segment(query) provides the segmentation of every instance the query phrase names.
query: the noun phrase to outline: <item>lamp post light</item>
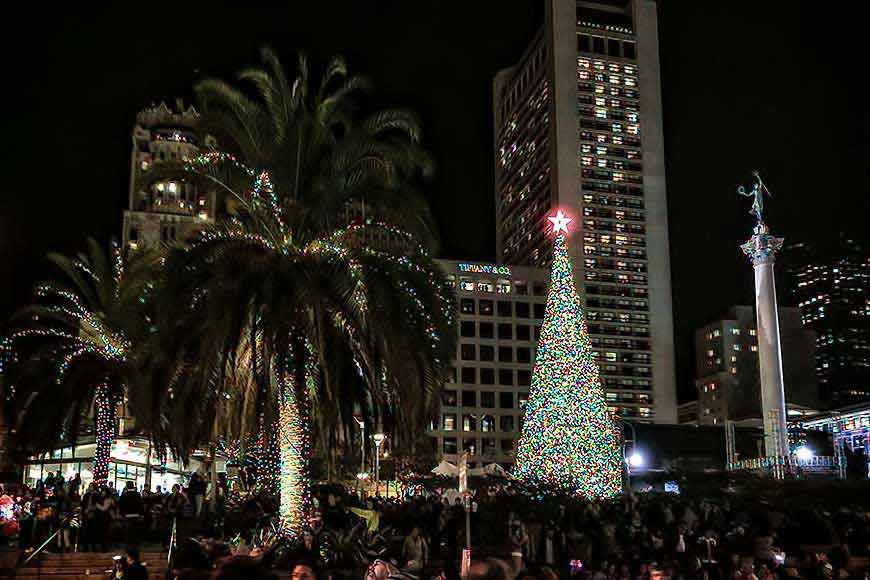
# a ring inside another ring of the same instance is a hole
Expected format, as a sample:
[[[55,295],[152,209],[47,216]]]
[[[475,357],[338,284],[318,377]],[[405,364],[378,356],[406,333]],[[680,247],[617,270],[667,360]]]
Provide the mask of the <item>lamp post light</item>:
[[[382,433],[377,433],[373,435],[376,448],[375,459],[375,486],[376,492],[379,496],[379,487],[380,475],[379,471],[380,461],[380,450],[382,445],[386,438],[386,436]]]
[[[358,481],[358,485],[361,497],[365,500],[365,482],[368,478],[369,474],[364,471],[360,471],[356,476]]]
[[[808,462],[812,460],[815,455],[812,449],[804,445],[797,448],[794,453],[797,459],[802,462]]]

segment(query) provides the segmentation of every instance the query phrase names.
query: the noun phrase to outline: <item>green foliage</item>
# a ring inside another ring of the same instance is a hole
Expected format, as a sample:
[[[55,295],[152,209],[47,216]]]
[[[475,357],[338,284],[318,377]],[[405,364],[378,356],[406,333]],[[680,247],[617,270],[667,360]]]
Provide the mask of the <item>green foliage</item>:
[[[78,432],[82,420],[91,414],[96,388],[105,383],[111,401],[116,404],[124,400],[136,413],[141,425],[160,432],[144,409],[144,402],[149,396],[150,385],[139,382],[133,368],[138,346],[144,343],[151,331],[150,309],[151,274],[158,264],[158,255],[153,252],[141,252],[135,255],[124,254],[114,241],[106,253],[92,238],[87,240],[87,251],[72,258],[52,253],[47,257],[59,272],[58,279],[37,285],[34,303],[16,315],[10,337],[19,362],[9,370],[9,379],[16,387],[17,430],[21,441],[32,451],[47,450],[61,441],[72,441]]]
[[[275,373],[298,372],[307,352],[314,353],[316,372],[298,374],[295,384],[311,402],[316,445],[332,464],[352,440],[354,413],[362,411],[370,433],[374,423],[388,426],[399,441],[414,442],[434,410],[442,380],[455,348],[452,293],[430,254],[435,238],[427,204],[416,185],[431,172],[431,160],[420,145],[421,126],[413,113],[388,109],[362,114],[369,81],[349,74],[342,58],[332,60],[319,83],[310,81],[307,59],[300,55],[296,76],[291,83],[274,53],[264,48],[262,67],[242,70],[238,86],[212,78],[195,86],[205,120],[203,130],[216,136],[224,154],[211,153],[185,164],[186,176],[215,184],[231,201],[232,217],[207,229],[196,242],[169,252],[159,291],[157,328],[149,359],[143,370],[152,382],[168,384],[165,402],[170,422],[183,421],[186,428],[172,443],[185,450],[221,434],[234,437],[253,432],[260,414],[275,417]]]

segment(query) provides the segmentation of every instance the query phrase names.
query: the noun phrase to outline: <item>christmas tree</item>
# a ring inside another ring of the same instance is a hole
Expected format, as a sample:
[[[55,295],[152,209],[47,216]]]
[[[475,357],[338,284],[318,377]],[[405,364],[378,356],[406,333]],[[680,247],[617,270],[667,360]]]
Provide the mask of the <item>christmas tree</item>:
[[[592,499],[611,497],[621,492],[621,462],[620,439],[616,423],[607,408],[597,365],[592,351],[580,300],[575,288],[572,264],[568,256],[566,240],[567,225],[572,220],[559,211],[555,217],[550,217],[555,238],[551,277],[544,321],[538,346],[530,393],[516,459],[515,477],[537,487]]]

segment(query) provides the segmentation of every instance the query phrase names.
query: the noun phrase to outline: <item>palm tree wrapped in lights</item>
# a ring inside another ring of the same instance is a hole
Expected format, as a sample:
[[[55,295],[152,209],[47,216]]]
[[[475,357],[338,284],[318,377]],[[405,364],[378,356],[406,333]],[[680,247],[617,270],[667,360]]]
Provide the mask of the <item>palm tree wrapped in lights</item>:
[[[91,413],[95,420],[96,446],[93,465],[94,482],[103,483],[107,479],[110,453],[115,436],[115,414],[118,404],[129,397],[131,406],[136,407],[146,394],[145,390],[128,391],[126,387],[131,384],[133,343],[144,339],[149,327],[146,307],[151,273],[157,265],[157,255],[150,252],[141,252],[134,257],[125,255],[116,243],[111,242],[108,254],[94,240],[88,239],[88,252],[72,258],[52,253],[47,258],[64,274],[59,280],[39,284],[35,290],[36,303],[16,316],[20,326],[8,337],[20,360],[8,374],[16,385],[20,419],[18,430],[22,440],[35,449],[46,449],[58,443],[58,438],[74,441],[83,415]]]
[[[331,62],[317,92],[310,91],[307,61],[301,56],[297,78],[290,84],[273,52],[263,50],[264,68],[243,70],[239,79],[252,83],[260,98],[250,99],[240,90],[219,80],[206,80],[197,87],[208,128],[230,152],[210,152],[186,162],[187,177],[216,184],[228,197],[233,216],[206,229],[185,248],[174,249],[167,257],[158,322],[158,341],[173,363],[151,365],[156,380],[168,380],[173,394],[173,406],[188,423],[205,423],[217,413],[228,413],[227,422],[244,431],[261,419],[267,425],[277,418],[280,451],[280,514],[285,532],[300,531],[308,506],[308,466],[313,418],[317,416],[321,435],[355,428],[354,407],[376,410],[390,405],[402,409],[397,431],[410,439],[418,434],[429,417],[455,345],[452,292],[428,251],[434,239],[424,199],[410,184],[428,170],[428,158],[419,146],[419,127],[415,117],[403,111],[381,111],[360,120],[352,96],[368,86],[360,77],[348,77],[343,59]]]

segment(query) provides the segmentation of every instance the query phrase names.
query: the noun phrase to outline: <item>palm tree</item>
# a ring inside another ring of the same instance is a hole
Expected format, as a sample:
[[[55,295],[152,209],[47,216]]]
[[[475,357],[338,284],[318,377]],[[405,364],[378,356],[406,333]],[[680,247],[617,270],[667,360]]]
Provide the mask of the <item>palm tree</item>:
[[[107,479],[110,451],[115,435],[115,415],[117,406],[125,400],[135,410],[146,393],[146,389],[126,389],[132,382],[130,363],[135,343],[143,341],[150,330],[145,304],[156,259],[155,253],[141,252],[134,257],[126,255],[113,240],[107,253],[92,239],[87,240],[87,252],[71,258],[53,252],[47,257],[62,273],[60,280],[39,284],[35,290],[36,303],[15,316],[20,326],[10,334],[10,341],[20,361],[9,373],[17,388],[20,438],[35,449],[47,449],[58,442],[58,436],[67,441],[75,441],[83,416],[92,413],[95,419],[96,447],[93,468],[94,482],[101,483]]]
[[[348,77],[343,60],[332,61],[316,94],[309,91],[307,61],[301,56],[298,75],[291,86],[273,52],[263,50],[264,69],[248,69],[238,75],[257,89],[257,100],[221,81],[207,80],[196,87],[211,131],[223,136],[232,153],[210,153],[188,163],[186,168],[222,188],[233,201],[237,215],[210,228],[186,248],[177,248],[168,255],[161,291],[157,340],[168,357],[149,366],[154,381],[170,383],[174,408],[190,423],[209,424],[221,407],[238,418],[227,422],[245,430],[257,419],[277,417],[281,459],[281,516],[287,530],[299,531],[307,508],[309,447],[313,415],[333,418],[332,430],[351,424],[354,406],[372,411],[391,406],[403,409],[397,430],[411,439],[430,412],[455,346],[452,292],[427,250],[435,241],[424,199],[410,184],[428,171],[428,159],[419,145],[419,125],[409,113],[387,110],[362,118],[355,114],[354,94],[368,85],[357,77]],[[321,438],[329,424],[321,419]]]

